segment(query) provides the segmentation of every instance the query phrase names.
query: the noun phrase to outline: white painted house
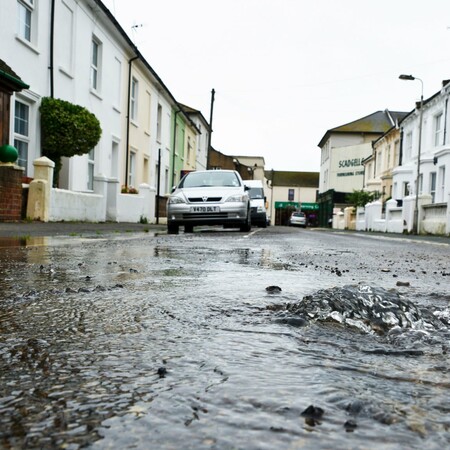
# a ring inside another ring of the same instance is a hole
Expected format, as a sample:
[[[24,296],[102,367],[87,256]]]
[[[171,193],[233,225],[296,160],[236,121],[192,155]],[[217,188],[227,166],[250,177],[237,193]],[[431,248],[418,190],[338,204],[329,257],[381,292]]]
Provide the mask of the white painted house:
[[[419,186],[417,189],[417,170],[419,143],[420,111],[419,104],[401,123],[402,144],[401,163],[393,172],[393,196],[397,199],[402,199],[408,195],[419,191],[419,195],[425,194],[431,196],[431,203],[440,203],[447,202],[450,191],[450,123],[449,110],[450,84],[445,81],[441,90],[423,102],[422,136],[420,154]]]
[[[162,196],[169,192],[173,148],[171,123],[174,110],[180,110],[176,100],[121,27],[101,0],[2,0],[0,18],[0,58],[31,87],[15,94],[12,100],[10,142],[20,150],[18,164],[24,167],[26,176],[33,178],[35,174],[33,162],[41,156],[40,139],[39,105],[43,97],[55,97],[83,106],[99,119],[103,134],[96,147],[88,154],[64,159],[59,179],[59,190],[53,192],[49,201],[53,211],[48,214],[49,220],[105,220],[134,221],[142,216],[151,221],[155,218],[155,200],[157,188]],[[69,197],[63,190],[79,193],[76,208],[70,208],[67,204]],[[142,191],[133,198],[120,192],[130,186],[137,188],[142,185]]]

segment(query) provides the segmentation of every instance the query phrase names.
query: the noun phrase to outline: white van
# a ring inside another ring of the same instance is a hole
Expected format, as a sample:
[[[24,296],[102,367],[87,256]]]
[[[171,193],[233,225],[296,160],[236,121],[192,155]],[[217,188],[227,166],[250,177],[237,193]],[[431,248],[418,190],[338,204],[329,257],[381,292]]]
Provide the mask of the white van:
[[[244,184],[249,188],[248,194],[250,198],[251,217],[251,221],[252,225],[259,226],[264,228],[267,227],[267,221],[266,198],[264,192],[263,184],[261,180],[244,180]]]

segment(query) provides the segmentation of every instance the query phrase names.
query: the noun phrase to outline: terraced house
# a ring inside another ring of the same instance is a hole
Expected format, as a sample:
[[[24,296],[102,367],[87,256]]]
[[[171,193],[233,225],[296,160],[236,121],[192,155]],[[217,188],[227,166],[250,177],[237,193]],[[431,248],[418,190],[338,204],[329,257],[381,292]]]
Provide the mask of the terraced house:
[[[16,73],[29,88],[12,94],[9,140],[19,151],[18,165],[24,167],[24,176],[31,178],[30,194],[35,180],[35,167],[48,166],[51,170],[51,163],[41,156],[39,106],[43,97],[59,98],[84,107],[95,115],[101,124],[102,134],[99,143],[87,154],[63,159],[58,188],[50,190],[46,200],[47,216],[29,206],[27,213],[32,218],[54,220],[101,220],[135,221],[144,218],[149,221],[155,221],[158,202],[162,212],[165,196],[184,171],[206,166],[206,146],[210,126],[203,119],[196,123],[176,99],[103,3],[99,0],[2,0],[2,11],[0,15],[0,59]]]

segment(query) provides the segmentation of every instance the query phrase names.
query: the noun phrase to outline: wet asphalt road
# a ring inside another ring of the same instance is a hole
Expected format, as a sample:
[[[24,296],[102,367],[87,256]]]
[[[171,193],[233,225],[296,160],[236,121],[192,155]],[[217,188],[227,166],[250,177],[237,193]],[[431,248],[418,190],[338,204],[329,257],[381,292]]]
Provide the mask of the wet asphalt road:
[[[371,285],[399,295],[447,318],[450,299],[450,249],[448,239],[395,236],[275,227],[245,233],[203,228],[192,234],[167,235],[163,227],[105,224],[104,228],[68,224],[62,232],[50,231],[58,225],[25,224],[0,243],[0,422],[0,444],[5,448],[111,448],[210,449],[383,448],[445,448],[450,438],[449,395],[448,328],[408,329],[389,338],[338,325],[318,322],[305,326],[278,320],[277,310],[324,291],[334,293],[344,286]],[[266,291],[268,286],[278,286],[282,291]],[[306,412],[311,405],[318,416]]]

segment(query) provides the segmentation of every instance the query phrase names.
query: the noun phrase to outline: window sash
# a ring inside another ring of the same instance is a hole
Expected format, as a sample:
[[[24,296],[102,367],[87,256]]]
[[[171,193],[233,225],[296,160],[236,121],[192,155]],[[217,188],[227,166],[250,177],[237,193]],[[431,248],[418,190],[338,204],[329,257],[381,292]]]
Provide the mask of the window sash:
[[[16,100],[15,105],[15,113],[14,128],[14,132],[19,135],[29,137],[29,106]]]
[[[136,121],[137,117],[137,106],[138,86],[138,81],[134,78],[132,79],[131,92],[131,99],[130,97],[131,105],[131,119]]]
[[[31,42],[31,20],[32,10],[22,2],[18,2],[18,28],[19,36],[29,42]]]
[[[98,83],[99,61],[99,44],[96,40],[92,40],[92,44],[91,49],[92,47],[91,64],[91,87],[95,90],[99,89],[98,88]]]
[[[435,117],[435,143],[434,141],[435,146],[437,146],[441,145],[442,125],[442,113]]]
[[[128,185],[132,187],[135,187],[135,171],[136,159],[136,155],[134,152],[130,152],[129,167],[128,181]]]

